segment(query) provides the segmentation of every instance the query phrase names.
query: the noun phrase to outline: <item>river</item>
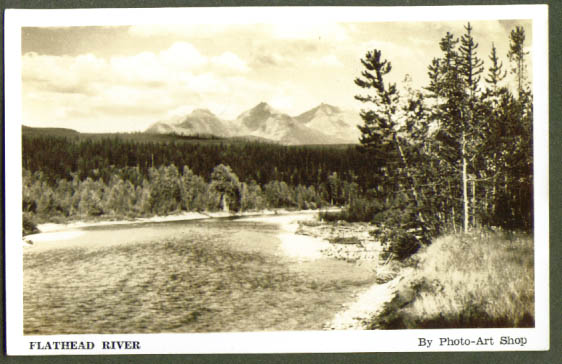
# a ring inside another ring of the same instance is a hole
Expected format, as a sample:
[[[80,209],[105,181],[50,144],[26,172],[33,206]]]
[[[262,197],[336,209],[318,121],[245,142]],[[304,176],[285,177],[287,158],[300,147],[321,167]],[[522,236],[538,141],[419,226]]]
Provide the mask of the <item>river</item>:
[[[294,330],[320,330],[354,295],[374,282],[373,273],[364,268],[322,256],[320,249],[328,243],[312,238],[294,234],[297,219],[312,219],[314,214],[288,215],[137,223],[83,227],[36,235],[33,246],[24,248],[24,330],[26,334],[195,332]]]

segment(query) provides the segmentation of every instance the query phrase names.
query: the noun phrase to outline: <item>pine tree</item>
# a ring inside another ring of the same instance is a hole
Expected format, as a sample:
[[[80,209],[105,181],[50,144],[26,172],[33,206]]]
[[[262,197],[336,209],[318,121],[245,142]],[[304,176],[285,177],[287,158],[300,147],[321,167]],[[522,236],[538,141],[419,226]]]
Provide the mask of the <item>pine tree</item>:
[[[381,202],[381,210],[375,213],[373,220],[389,227],[373,233],[386,245],[386,253],[401,259],[415,252],[421,244],[428,241],[427,227],[422,212],[425,202],[417,190],[417,183],[409,157],[410,145],[406,137],[407,131],[414,132],[413,123],[406,123],[404,113],[412,112],[416,114],[418,104],[414,101],[406,108],[402,107],[396,84],[385,84],[383,77],[391,71],[391,64],[386,60],[382,60],[380,51],[376,49],[368,53],[361,61],[366,69],[355,82],[358,86],[367,89],[373,89],[373,93],[365,96],[360,95],[355,98],[367,104],[371,107],[360,112],[365,125],[359,127],[362,133],[360,141],[363,148],[375,162],[372,167],[378,178],[376,198]],[[358,207],[350,204],[350,211]]]
[[[496,48],[493,44],[489,58],[491,62],[485,82],[489,85],[486,90],[482,98],[486,113],[484,117],[487,121],[484,140],[480,153],[485,159],[485,175],[488,180],[488,188],[485,193],[486,206],[483,212],[484,217],[488,223],[495,224],[498,196],[498,182],[504,166],[505,151],[509,142],[507,132],[509,125],[505,124],[510,118],[505,116],[509,108],[511,94],[507,88],[502,85],[502,81],[507,77],[507,71],[503,71],[503,63],[498,59]]]
[[[356,99],[369,105],[369,109],[363,109],[360,114],[365,124],[359,126],[361,133],[360,143],[363,149],[368,152],[371,158],[374,177],[377,181],[377,190],[387,199],[390,192],[396,189],[400,181],[400,157],[396,142],[397,121],[396,114],[398,110],[399,96],[396,84],[385,85],[384,78],[392,69],[391,63],[381,59],[381,51],[376,49],[366,53],[365,58],[360,61],[366,69],[361,73],[362,77],[355,79],[355,84],[364,89],[374,89],[372,94],[355,96]]]
[[[515,26],[517,27],[510,32],[510,47],[507,55],[511,63],[513,64],[510,72],[516,76],[518,94],[520,98],[526,87],[525,83],[527,78],[526,71],[525,56],[530,54],[524,50],[525,37],[526,39],[524,28],[521,26]]]
[[[507,71],[503,71],[503,63],[498,59],[495,45],[492,43],[492,49],[489,58],[492,64],[488,70],[488,77],[484,78],[486,82],[491,85],[493,92],[497,91],[500,83],[507,75]]]
[[[439,180],[435,182],[448,192],[445,207],[450,210],[452,223],[454,228],[457,213],[462,209],[463,213],[462,224],[466,232],[468,228],[468,208],[467,183],[466,135],[468,128],[465,111],[466,101],[465,86],[462,71],[463,64],[456,47],[460,39],[455,39],[453,33],[447,32],[438,44],[443,54],[439,60],[433,60],[428,69],[431,84],[425,89],[429,91],[429,97],[436,100],[429,117],[435,128],[433,135],[432,158],[436,162],[437,173]],[[460,175],[459,179],[453,178]],[[460,191],[461,197],[457,196]],[[458,201],[463,201],[460,205]]]
[[[463,158],[463,197],[467,198],[468,181],[472,184],[471,202],[464,200],[465,212],[465,231],[469,223],[467,220],[471,214],[468,211],[469,203],[472,208],[472,225],[474,226],[476,222],[477,208],[477,181],[481,176],[481,172],[477,166],[482,161],[478,158],[480,155],[479,150],[482,144],[482,139],[483,131],[486,127],[485,123],[482,116],[483,112],[480,102],[479,93],[479,85],[483,69],[483,62],[477,55],[476,50],[479,44],[474,41],[472,34],[472,28],[469,22],[465,28],[465,33],[461,38],[459,53],[461,65],[460,70],[464,80],[466,104],[465,108],[466,126],[464,137],[465,148]],[[467,173],[467,169],[470,174],[473,178],[468,178]]]

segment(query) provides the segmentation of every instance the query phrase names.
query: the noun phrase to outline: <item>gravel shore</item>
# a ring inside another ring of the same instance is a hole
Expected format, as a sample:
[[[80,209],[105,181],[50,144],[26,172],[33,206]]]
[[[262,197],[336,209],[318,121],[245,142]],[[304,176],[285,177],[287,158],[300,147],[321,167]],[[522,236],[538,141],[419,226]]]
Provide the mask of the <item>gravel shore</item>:
[[[348,223],[344,222],[330,223],[321,222],[314,220],[300,221],[295,233],[302,235],[316,238],[328,243],[319,250],[323,255],[353,264],[366,266],[377,275],[377,283],[356,295],[353,300],[344,305],[342,309],[328,322],[323,327],[328,330],[362,330],[371,328],[377,317],[389,309],[401,296],[401,290],[407,286],[408,269],[404,269],[394,262],[381,259],[381,254],[383,250],[383,246],[368,233],[373,227],[365,223]]]

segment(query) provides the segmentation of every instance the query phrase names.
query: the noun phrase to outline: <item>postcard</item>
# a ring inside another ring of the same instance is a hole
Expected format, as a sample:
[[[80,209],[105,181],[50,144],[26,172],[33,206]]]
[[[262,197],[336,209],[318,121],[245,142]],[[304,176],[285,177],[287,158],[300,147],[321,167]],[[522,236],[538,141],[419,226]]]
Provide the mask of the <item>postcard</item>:
[[[8,355],[71,355],[201,353],[271,353],[536,351],[549,350],[548,54],[547,5],[496,6],[388,7],[248,7],[121,9],[7,10],[5,19],[6,313]]]

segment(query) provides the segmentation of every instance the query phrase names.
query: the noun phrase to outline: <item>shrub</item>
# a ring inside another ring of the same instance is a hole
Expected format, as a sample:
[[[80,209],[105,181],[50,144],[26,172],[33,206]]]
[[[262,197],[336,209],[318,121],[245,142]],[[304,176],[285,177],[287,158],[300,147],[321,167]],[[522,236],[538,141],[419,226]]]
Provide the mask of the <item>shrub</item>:
[[[403,260],[417,252],[420,247],[430,244],[431,240],[439,231],[431,216],[424,215],[422,209],[416,206],[416,202],[398,197],[387,203],[385,209],[376,214],[373,220],[377,227],[370,233],[384,245],[383,258],[387,258],[391,257],[398,260]]]
[[[350,237],[341,237],[337,236],[339,237],[335,237],[328,239],[329,242],[335,244],[355,245],[360,245],[362,244],[361,240],[354,236]]]
[[[320,219],[327,221],[336,221],[343,220],[349,222],[372,222],[374,217],[381,209],[381,203],[374,199],[361,197],[353,199],[347,207],[341,211],[337,212],[320,212]]]
[[[401,227],[397,227],[395,228],[385,228],[372,231],[371,235],[375,236],[384,246],[382,255],[380,256],[384,259],[391,258],[399,260],[403,260],[417,252],[422,245],[423,241],[418,234],[419,230],[406,230]]]
[[[31,234],[38,233],[39,231],[33,219],[32,215],[27,213],[23,213],[23,236]]]

